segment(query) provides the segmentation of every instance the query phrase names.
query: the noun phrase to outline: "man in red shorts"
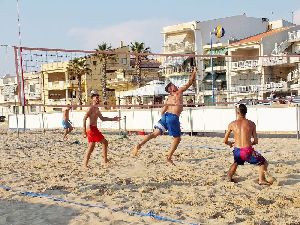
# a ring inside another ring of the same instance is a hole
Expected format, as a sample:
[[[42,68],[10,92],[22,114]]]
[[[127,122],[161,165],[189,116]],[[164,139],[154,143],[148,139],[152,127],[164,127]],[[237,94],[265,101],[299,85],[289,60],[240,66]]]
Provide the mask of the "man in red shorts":
[[[83,120],[83,135],[88,138],[88,146],[84,160],[83,165],[86,170],[88,167],[88,162],[97,142],[100,142],[102,145],[102,154],[103,160],[105,164],[108,163],[107,152],[108,142],[102,134],[98,129],[97,126],[97,121],[99,117],[102,121],[118,121],[121,119],[118,117],[111,118],[105,117],[103,117],[98,107],[100,101],[99,100],[99,95],[95,93],[94,92],[91,96],[92,102],[92,106],[88,108]],[[88,118],[89,123],[87,124],[86,122]]]

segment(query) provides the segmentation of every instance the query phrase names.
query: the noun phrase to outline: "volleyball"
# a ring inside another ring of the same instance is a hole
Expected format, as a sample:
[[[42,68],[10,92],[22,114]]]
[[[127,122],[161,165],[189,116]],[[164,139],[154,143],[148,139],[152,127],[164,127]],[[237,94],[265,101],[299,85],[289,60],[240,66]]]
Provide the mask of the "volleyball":
[[[215,29],[215,34],[217,38],[220,38],[224,36],[225,32],[224,28],[220,25],[218,25]]]

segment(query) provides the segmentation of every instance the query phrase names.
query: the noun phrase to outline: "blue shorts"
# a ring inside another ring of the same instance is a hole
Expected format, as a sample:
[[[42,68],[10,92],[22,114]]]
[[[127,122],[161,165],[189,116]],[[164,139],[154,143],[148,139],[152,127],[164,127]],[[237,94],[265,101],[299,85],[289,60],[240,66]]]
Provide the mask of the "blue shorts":
[[[68,128],[72,127],[70,120],[62,120],[62,125],[64,129],[68,129]]]
[[[155,129],[159,129],[162,135],[165,131],[167,131],[168,129],[169,136],[178,137],[182,136],[181,135],[181,132],[179,118],[177,115],[170,113],[166,112],[168,113],[163,114],[162,117],[154,127]]]

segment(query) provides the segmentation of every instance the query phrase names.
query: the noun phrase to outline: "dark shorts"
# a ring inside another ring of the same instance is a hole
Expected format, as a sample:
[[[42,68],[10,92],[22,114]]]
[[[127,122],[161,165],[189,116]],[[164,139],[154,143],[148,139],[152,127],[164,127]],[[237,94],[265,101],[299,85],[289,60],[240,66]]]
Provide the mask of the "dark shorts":
[[[165,131],[168,131],[170,137],[171,136],[175,137],[179,137],[181,136],[181,132],[179,118],[177,115],[170,113],[166,112],[168,113],[163,114],[162,117],[154,127],[155,129],[159,129],[162,135]]]
[[[239,148],[235,147],[233,151],[234,158],[234,162],[238,164],[239,165],[244,165],[245,162],[247,162],[251,164],[260,165],[264,164],[266,161],[266,160],[261,154],[256,151],[250,146],[250,147]]]

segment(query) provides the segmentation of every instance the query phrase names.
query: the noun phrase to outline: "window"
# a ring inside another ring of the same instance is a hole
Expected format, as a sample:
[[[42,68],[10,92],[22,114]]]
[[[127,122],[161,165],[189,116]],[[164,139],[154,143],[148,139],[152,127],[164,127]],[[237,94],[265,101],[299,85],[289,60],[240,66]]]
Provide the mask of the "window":
[[[36,106],[30,106],[30,111],[32,112],[36,112],[37,110],[36,111]]]
[[[127,58],[122,58],[121,61],[122,64],[125,65],[127,64]]]
[[[17,106],[13,106],[13,111],[15,114],[19,114],[19,107]]]
[[[58,112],[62,112],[62,108],[53,108],[53,111]]]
[[[33,93],[31,92],[36,92],[36,90],[35,85],[29,85],[30,92]]]

